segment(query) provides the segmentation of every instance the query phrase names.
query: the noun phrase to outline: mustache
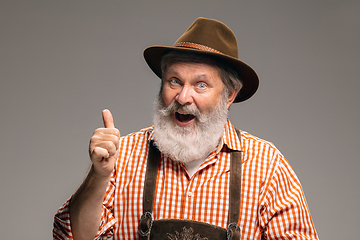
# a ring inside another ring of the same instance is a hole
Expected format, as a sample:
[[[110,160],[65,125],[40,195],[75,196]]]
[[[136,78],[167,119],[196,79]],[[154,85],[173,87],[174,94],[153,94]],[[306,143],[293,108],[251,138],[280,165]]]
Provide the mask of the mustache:
[[[201,114],[200,110],[194,106],[186,105],[182,105],[176,101],[174,101],[167,107],[166,108],[163,103],[162,105],[163,105],[161,109],[158,110],[165,116],[172,116],[175,112],[180,111],[181,111],[182,114],[189,114],[193,115],[198,119],[200,118]]]

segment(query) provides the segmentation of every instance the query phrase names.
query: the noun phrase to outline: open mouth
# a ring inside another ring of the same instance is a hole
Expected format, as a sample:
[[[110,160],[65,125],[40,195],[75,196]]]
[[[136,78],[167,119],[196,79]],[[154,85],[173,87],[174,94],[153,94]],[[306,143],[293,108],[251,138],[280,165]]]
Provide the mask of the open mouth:
[[[175,111],[175,116],[177,121],[183,124],[186,124],[193,120],[195,117],[194,115],[190,114],[183,114],[176,112]]]

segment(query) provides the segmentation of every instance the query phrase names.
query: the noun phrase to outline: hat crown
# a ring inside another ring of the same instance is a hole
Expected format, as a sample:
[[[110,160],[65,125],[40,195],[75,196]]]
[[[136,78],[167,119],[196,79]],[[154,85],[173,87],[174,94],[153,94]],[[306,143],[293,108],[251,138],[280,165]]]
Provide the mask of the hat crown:
[[[238,50],[237,41],[235,35],[229,27],[219,21],[212,19],[208,19],[199,17],[201,18],[196,19],[180,38],[176,41],[174,45],[185,42],[186,43],[193,43],[202,45],[213,49],[222,53],[223,54],[238,58]]]

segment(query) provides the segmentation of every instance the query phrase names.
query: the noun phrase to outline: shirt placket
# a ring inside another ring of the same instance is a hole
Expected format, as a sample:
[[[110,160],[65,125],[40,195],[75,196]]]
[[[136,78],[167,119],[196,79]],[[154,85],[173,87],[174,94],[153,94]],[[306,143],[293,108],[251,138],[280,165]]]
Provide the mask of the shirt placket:
[[[186,186],[183,197],[182,211],[183,215],[182,217],[186,219],[195,219],[199,217],[197,216],[198,212],[198,208],[202,207],[202,202],[204,202],[204,199],[201,199],[196,196],[196,193],[202,191],[201,187],[202,186],[198,184],[203,180],[200,178],[204,178],[205,174],[203,169],[207,167],[209,165],[214,164],[217,159],[215,152],[211,154],[210,154],[206,160],[205,159],[204,165],[201,165],[198,171],[194,173],[194,175],[189,179],[185,176],[182,181],[186,181],[186,185],[184,182],[184,186]]]
[[[183,210],[183,218],[188,219],[190,219],[192,215],[193,215],[195,210],[194,209],[195,194],[194,194],[196,190],[196,185],[195,183],[198,177],[196,173],[196,175],[192,177],[189,181],[186,179],[187,182],[186,187],[183,198],[184,199],[182,208]]]

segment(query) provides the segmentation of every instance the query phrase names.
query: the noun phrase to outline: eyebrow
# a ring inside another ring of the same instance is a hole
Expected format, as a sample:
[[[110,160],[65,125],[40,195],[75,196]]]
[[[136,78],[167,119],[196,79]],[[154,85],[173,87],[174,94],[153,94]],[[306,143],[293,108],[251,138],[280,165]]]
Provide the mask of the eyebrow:
[[[208,75],[204,73],[201,73],[195,76],[197,77],[194,78],[198,79],[202,79],[203,78],[208,79]],[[166,75],[166,72],[172,73],[177,75],[179,74],[178,71],[177,71],[174,69],[169,68],[165,73]]]
[[[203,78],[203,77],[207,79],[208,79],[208,75],[204,74],[199,74],[195,77],[198,78]]]

